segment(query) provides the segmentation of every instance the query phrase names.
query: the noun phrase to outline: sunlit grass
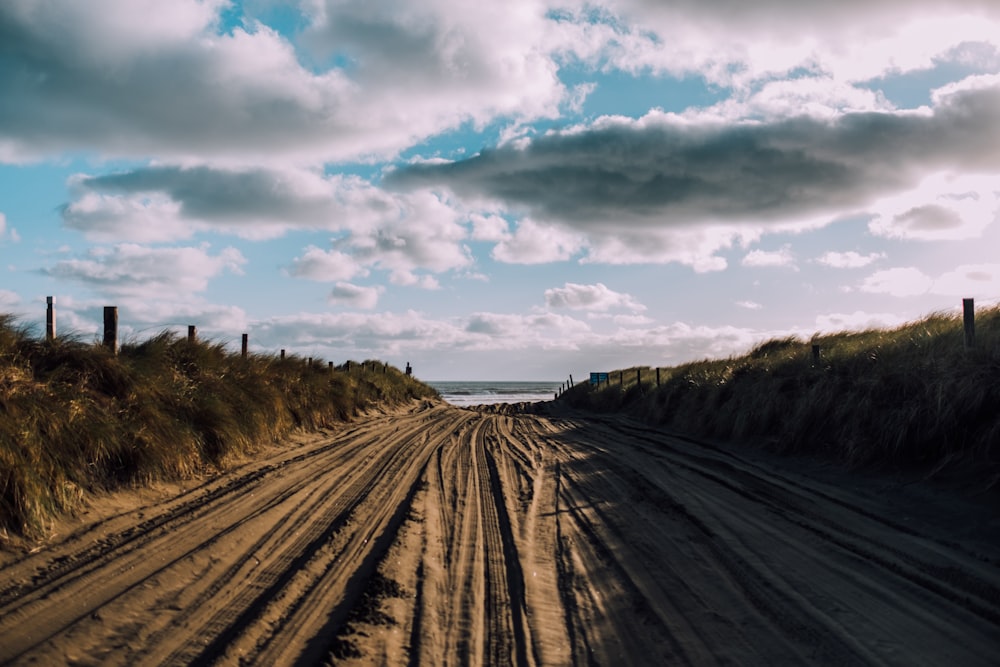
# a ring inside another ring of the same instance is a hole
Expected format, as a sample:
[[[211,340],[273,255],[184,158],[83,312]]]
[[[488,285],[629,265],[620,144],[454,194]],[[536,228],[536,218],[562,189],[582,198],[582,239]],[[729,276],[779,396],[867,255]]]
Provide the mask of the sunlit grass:
[[[660,386],[655,385],[655,368],[627,369],[610,373],[610,385],[579,384],[562,397],[574,406],[599,411],[621,411],[693,435],[723,440],[764,442],[776,451],[812,453],[851,464],[892,468],[928,468],[959,463],[977,468],[994,485],[1000,473],[1000,307],[977,312],[975,348],[965,350],[962,318],[939,313],[902,327],[814,336],[811,340],[785,338],[764,342],[742,356],[694,362],[660,370]],[[820,359],[814,361],[812,345],[820,345]]]
[[[39,339],[9,316],[0,315],[0,528],[28,535],[41,533],[54,515],[77,507],[83,497],[95,491],[146,484],[153,480],[178,479],[226,467],[297,429],[315,430],[347,420],[365,408],[435,395],[434,389],[374,359],[331,370],[326,362],[293,356],[251,355],[246,359],[217,342],[190,342],[171,333],[161,333],[145,341],[124,343],[117,357],[102,346],[67,337],[49,341]]]

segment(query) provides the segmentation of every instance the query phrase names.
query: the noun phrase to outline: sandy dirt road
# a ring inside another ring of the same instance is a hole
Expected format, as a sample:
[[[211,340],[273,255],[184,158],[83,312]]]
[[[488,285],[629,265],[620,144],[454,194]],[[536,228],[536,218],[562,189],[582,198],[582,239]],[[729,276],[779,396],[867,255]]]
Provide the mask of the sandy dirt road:
[[[855,478],[680,439],[629,422],[465,410],[430,401],[293,443],[250,465],[82,524],[30,555],[6,555],[0,570],[0,664],[158,665],[162,664],[617,665],[996,665],[1000,650],[1000,525],[989,501],[961,500],[910,486]]]

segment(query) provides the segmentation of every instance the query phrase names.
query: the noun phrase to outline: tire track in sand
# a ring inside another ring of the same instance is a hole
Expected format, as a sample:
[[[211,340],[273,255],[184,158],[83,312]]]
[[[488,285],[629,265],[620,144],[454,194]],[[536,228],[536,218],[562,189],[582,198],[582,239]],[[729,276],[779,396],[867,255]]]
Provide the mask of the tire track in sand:
[[[921,506],[903,490],[867,492],[859,485],[820,481],[735,447],[723,450],[616,419],[549,418],[508,410],[479,412],[430,403],[364,421],[268,456],[168,500],[100,521],[0,568],[0,662],[16,664],[338,664],[407,663],[411,665],[688,664],[942,664],[991,665],[1000,651],[1000,529],[972,541],[948,529],[947,523],[970,520],[962,505],[936,507],[942,523],[919,522]]]

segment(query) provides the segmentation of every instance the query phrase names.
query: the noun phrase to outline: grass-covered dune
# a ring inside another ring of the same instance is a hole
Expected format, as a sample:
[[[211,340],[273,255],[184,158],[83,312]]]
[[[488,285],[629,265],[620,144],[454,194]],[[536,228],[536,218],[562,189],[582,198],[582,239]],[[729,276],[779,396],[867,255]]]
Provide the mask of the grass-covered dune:
[[[761,442],[780,452],[813,454],[858,466],[923,470],[954,464],[972,472],[985,487],[997,487],[1000,476],[1000,307],[976,312],[974,349],[965,349],[962,318],[939,313],[895,329],[819,335],[809,340],[789,338],[766,341],[742,356],[696,362],[660,370],[660,386],[656,386],[656,369],[647,367],[611,372],[609,385],[577,384],[560,399],[580,409],[626,413],[694,436],[723,440]],[[813,360],[813,344],[820,345],[820,361]]]
[[[317,429],[347,420],[365,408],[436,395],[434,389],[380,362],[351,363],[331,371],[326,361],[250,354],[246,360],[220,343],[190,342],[166,331],[143,342],[124,343],[117,357],[104,347],[69,337],[42,341],[10,316],[0,315],[0,531],[28,535],[39,534],[54,515],[74,508],[90,492],[146,484],[155,480],[180,479],[232,464],[297,429]]]

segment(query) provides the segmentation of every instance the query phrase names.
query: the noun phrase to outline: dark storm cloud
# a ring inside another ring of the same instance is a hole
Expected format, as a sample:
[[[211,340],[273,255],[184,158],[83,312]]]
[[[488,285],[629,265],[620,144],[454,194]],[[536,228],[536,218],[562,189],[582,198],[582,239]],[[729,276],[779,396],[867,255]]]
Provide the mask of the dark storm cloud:
[[[639,121],[608,122],[592,129],[544,136],[521,148],[511,146],[487,150],[472,158],[457,163],[409,166],[390,176],[387,183],[400,187],[445,185],[460,195],[499,199],[513,208],[522,208],[536,216],[582,225],[614,221],[636,225],[702,222],[784,221],[806,216],[849,212],[887,194],[913,186],[926,174],[941,170],[994,171],[1000,167],[1000,87],[961,90],[943,98],[931,113],[851,113],[832,121],[801,117],[770,122],[727,126],[678,122],[666,116],[651,116]]]
[[[962,220],[958,213],[951,209],[936,205],[926,205],[911,209],[895,218],[895,223],[916,231],[932,231],[959,228],[962,224]]]
[[[220,221],[267,220],[301,221],[322,220],[329,216],[332,207],[330,192],[310,195],[302,193],[295,180],[296,172],[284,172],[262,169],[230,171],[204,167],[150,167],[135,169],[131,171],[77,179],[76,186],[81,189],[106,194],[128,195],[153,192],[166,194],[171,200],[181,203],[181,212],[185,218]]]
[[[0,138],[27,155],[93,147],[116,154],[141,155],[148,151],[176,154],[258,155],[270,151],[308,150],[319,134],[335,135],[345,129],[338,116],[337,85],[317,91],[314,79],[301,70],[277,37],[265,30],[251,35],[244,32],[198,40],[209,33],[191,29],[190,34],[172,35],[168,29],[147,44],[138,43],[133,34],[109,32],[102,43],[98,36],[111,29],[101,21],[102,12],[115,12],[117,8],[96,6],[81,18],[79,6],[70,6],[61,18],[59,5],[39,5],[30,11],[16,4],[0,8]],[[314,132],[301,132],[303,125]]]

